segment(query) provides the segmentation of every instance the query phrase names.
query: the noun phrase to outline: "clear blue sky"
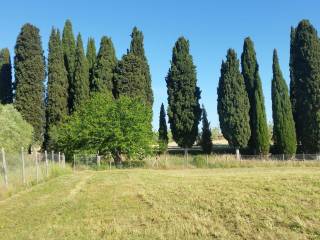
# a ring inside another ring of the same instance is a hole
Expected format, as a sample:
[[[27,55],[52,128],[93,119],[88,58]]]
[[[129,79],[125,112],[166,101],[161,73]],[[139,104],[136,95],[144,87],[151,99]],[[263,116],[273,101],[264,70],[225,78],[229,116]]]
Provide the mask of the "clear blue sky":
[[[272,54],[273,48],[277,48],[280,60],[281,68],[288,83],[289,81],[289,38],[291,26],[296,26],[300,19],[307,18],[318,30],[320,26],[320,0],[273,0],[209,1],[168,0],[154,1],[148,0],[114,1],[60,0],[48,1],[44,0],[16,1],[12,0],[1,2],[0,29],[0,48],[9,47],[12,55],[15,42],[21,27],[24,23],[29,22],[37,26],[40,30],[44,51],[47,56],[49,34],[52,26],[62,29],[66,19],[72,19],[74,33],[81,32],[85,44],[88,37],[95,37],[97,49],[102,35],[106,35],[111,37],[116,48],[117,57],[121,58],[130,44],[130,35],[132,28],[136,26],[143,31],[145,39],[145,50],[150,65],[155,101],[153,127],[158,128],[158,118],[161,102],[167,103],[165,79],[170,63],[172,48],[177,38],[182,35],[189,39],[191,52],[197,69],[198,83],[202,91],[202,97],[201,102],[205,105],[212,126],[219,126],[217,111],[217,96],[216,91],[218,83],[221,62],[225,57],[228,48],[234,48],[240,57],[244,38],[249,35],[254,41],[260,68],[260,74],[263,85],[268,121],[272,121],[271,102]]]

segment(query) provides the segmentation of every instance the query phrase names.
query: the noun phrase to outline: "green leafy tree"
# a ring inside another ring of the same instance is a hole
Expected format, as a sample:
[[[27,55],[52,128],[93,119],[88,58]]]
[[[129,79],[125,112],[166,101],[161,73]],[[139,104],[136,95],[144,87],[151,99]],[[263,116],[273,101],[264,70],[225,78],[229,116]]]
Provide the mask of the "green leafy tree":
[[[196,69],[192,57],[189,52],[189,42],[184,37],[180,37],[175,44],[173,51],[171,65],[166,79],[168,98],[168,116],[173,138],[178,145],[186,149],[192,146],[196,139],[198,134],[198,125],[201,118],[201,108],[199,102],[201,92],[197,85]]]
[[[77,37],[77,42],[75,60],[75,66],[74,79],[71,88],[71,101],[72,111],[75,111],[83,102],[89,98],[90,89],[89,88],[89,76],[88,65],[87,60],[84,54],[84,52],[82,40],[80,33],[79,33]]]
[[[147,155],[151,154],[152,139],[153,137],[151,122],[152,114],[151,110],[138,100],[133,98],[124,97],[114,100],[110,95],[103,93],[97,93],[67,119],[65,123],[61,125],[54,130],[55,142],[58,148],[70,154],[76,151],[82,151],[96,153],[98,150],[100,154],[106,154],[111,153],[116,163],[120,165],[124,158],[131,158],[140,159]]]
[[[12,77],[11,68],[12,70],[10,54],[9,50],[6,48],[0,50],[0,103],[3,104],[9,104],[13,102],[13,90]]]
[[[301,20],[297,27],[291,31],[290,70],[290,78],[291,76],[290,88],[292,105],[298,143],[301,144],[302,151],[308,153],[315,153],[320,151],[320,44],[316,29],[312,26],[308,20]]]
[[[73,86],[74,73],[75,69],[75,65],[76,45],[75,38],[73,33],[72,24],[70,20],[66,20],[63,31],[62,40],[62,44],[64,56],[64,64],[67,72],[68,82],[69,87],[68,94],[69,98],[68,103],[69,112],[73,111],[72,110],[72,97],[73,95],[71,87]]]
[[[16,40],[14,61],[15,77],[15,107],[21,114],[25,120],[33,126],[34,130],[34,141],[40,144],[42,144],[44,132],[45,120],[45,105],[44,101],[45,97],[45,89],[44,85],[45,75],[45,61],[40,37],[38,28],[30,24],[24,24]]]
[[[33,129],[31,125],[24,120],[20,113],[16,110],[12,104],[0,105],[0,125],[2,126],[0,129],[0,141],[1,145],[5,150],[7,152],[11,152],[15,153],[20,151],[21,147],[28,148],[32,142],[33,138]]]
[[[92,91],[102,91],[106,90],[107,91],[112,92],[113,88],[113,83],[114,73],[117,62],[115,50],[111,39],[105,36],[103,36],[101,40],[99,51],[97,57],[96,66],[95,66],[93,79],[91,87]]]
[[[202,108],[202,132],[201,137],[200,144],[204,153],[209,154],[212,152],[212,146],[213,148],[212,139],[212,135],[210,127],[210,123],[207,118],[207,113],[203,105]]]
[[[45,146],[47,149],[50,145],[50,140],[49,131],[51,127],[59,123],[68,113],[68,83],[67,72],[64,65],[64,61],[62,45],[60,37],[60,31],[53,28],[50,37],[49,42],[48,65],[48,73],[47,96],[47,109],[46,114],[47,122],[45,140]]]
[[[93,86],[94,70],[97,56],[96,51],[95,42],[93,38],[89,38],[87,44],[87,48],[86,57],[88,62],[89,74],[90,89],[92,89]]]
[[[264,98],[262,88],[261,80],[259,74],[259,67],[257,61],[253,41],[248,37],[244,40],[243,51],[241,56],[242,74],[243,75],[247,91],[250,103],[250,120],[251,136],[249,142],[249,146],[252,152],[256,154],[267,154],[269,151],[270,143],[269,139],[267,122],[264,103]]]
[[[243,77],[239,70],[239,61],[234,50],[230,48],[227,53],[227,57],[226,61],[223,61],[221,67],[221,74],[218,86],[218,103],[217,107],[219,116],[220,127],[223,135],[230,145],[235,148],[238,154],[238,149],[246,147],[250,138],[251,131],[249,121],[249,113],[250,105]]]
[[[153,93],[151,83],[151,76],[149,66],[147,59],[145,55],[144,44],[144,37],[142,31],[138,30],[137,27],[134,27],[131,36],[132,40],[131,41],[130,48],[130,52],[139,57],[143,60],[143,70],[145,77],[145,92],[147,101],[152,107],[153,103]]]
[[[162,153],[166,151],[168,146],[168,133],[166,119],[166,114],[165,109],[163,104],[162,102],[160,110],[159,123],[158,138],[159,148]]]
[[[142,59],[131,53],[127,53],[129,54],[124,55],[120,61],[119,61],[115,70],[114,79],[114,88],[113,92],[116,99],[122,96],[136,97],[146,102],[148,101],[145,94],[145,84],[144,64]]]
[[[278,51],[274,50],[273,55],[273,68],[272,91],[272,99],[273,121],[274,122],[273,129],[273,137],[275,149],[277,153],[286,154],[295,154],[297,145],[296,138],[295,127],[292,112],[291,104],[287,86],[282,74],[279,64],[278,59],[277,52]]]

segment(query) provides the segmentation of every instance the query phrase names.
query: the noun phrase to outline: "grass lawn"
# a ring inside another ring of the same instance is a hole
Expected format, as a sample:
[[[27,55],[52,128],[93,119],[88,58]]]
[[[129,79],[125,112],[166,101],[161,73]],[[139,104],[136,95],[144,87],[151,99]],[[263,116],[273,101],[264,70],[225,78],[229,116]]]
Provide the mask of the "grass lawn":
[[[99,171],[84,171],[58,177],[30,188],[0,202],[0,239],[138,239],[320,239],[320,167],[294,167],[280,168],[276,167],[264,168],[254,168],[206,169],[174,170],[156,170],[142,169]]]

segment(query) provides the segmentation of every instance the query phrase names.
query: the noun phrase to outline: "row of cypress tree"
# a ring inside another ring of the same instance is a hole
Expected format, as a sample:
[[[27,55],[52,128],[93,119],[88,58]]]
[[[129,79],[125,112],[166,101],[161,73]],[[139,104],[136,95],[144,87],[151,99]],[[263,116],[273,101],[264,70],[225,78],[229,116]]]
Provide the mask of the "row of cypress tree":
[[[137,97],[146,102],[148,106],[152,107],[153,101],[153,95],[151,87],[151,77],[148,63],[144,51],[143,34],[135,26],[133,30],[130,48],[120,61],[117,60],[114,47],[111,38],[103,36],[97,54],[94,39],[89,37],[86,54],[84,48],[80,32],[75,40],[73,32],[71,21],[67,20],[63,29],[62,38],[59,29],[52,28],[49,41],[47,67],[42,47],[41,39],[38,28],[28,23],[22,26],[15,47],[14,65],[15,81],[12,85],[10,56],[8,50],[4,49],[0,51],[1,74],[0,88],[1,92],[1,103],[13,103],[22,115],[34,128],[34,142],[43,143],[46,148],[50,148],[50,129],[62,121],[66,116],[74,111],[95,92],[100,91],[110,92],[116,98],[124,95]],[[44,83],[47,76],[47,84]]]
[[[272,103],[273,117],[273,139],[274,143],[273,152],[290,155],[296,153],[297,147],[302,151],[308,153],[320,152],[320,41],[314,28],[308,20],[302,20],[296,28],[292,28],[291,33],[290,62],[290,96],[280,68],[276,49],[273,53]],[[256,57],[253,41],[249,37],[244,40],[243,51],[241,55],[241,73],[239,69],[240,64],[234,49],[228,49],[226,60],[222,62],[218,90],[218,111],[221,130],[224,136],[235,149],[246,148],[252,154],[268,154],[270,149],[270,138],[268,130],[261,80],[259,74],[259,67]],[[180,146],[186,149],[192,146],[196,139],[198,132],[198,124],[200,120],[202,110],[202,133],[200,141],[204,152],[210,153],[212,148],[211,133],[206,111],[199,107],[200,91],[197,86],[196,71],[189,50],[189,42],[183,38],[179,38],[173,49],[171,65],[166,79],[168,98],[168,116],[173,138]],[[161,106],[159,125],[159,142],[166,145],[168,141],[164,106]]]
[[[10,54],[7,49],[0,50],[0,61],[1,71],[0,91],[1,103],[12,103],[14,98],[16,107],[28,122],[33,125],[35,132],[35,141],[42,142],[44,137],[46,146],[50,145],[50,128],[58,124],[64,117],[77,109],[93,92],[104,91],[112,93],[115,98],[124,95],[140,98],[151,107],[153,103],[150,70],[144,50],[142,32],[135,27],[132,32],[130,48],[119,62],[116,57],[114,47],[110,38],[105,36],[101,39],[100,47],[97,54],[94,39],[90,38],[85,53],[80,33],[75,40],[71,22],[67,19],[61,37],[58,29],[53,28],[50,37],[47,69],[41,43],[39,29],[30,24],[25,24],[18,36],[15,48],[14,66],[15,74],[15,82],[12,86]],[[300,151],[311,153],[320,151],[320,42],[315,29],[307,20],[302,20],[297,27],[291,29],[290,61],[290,96],[280,68],[276,50],[273,55],[272,104],[274,125],[273,129],[274,151],[280,153],[293,154],[298,146]],[[257,154],[267,154],[270,147],[262,87],[254,45],[250,38],[245,38],[241,58],[241,67],[234,50],[228,49],[227,60],[222,62],[218,91],[218,109],[221,131],[230,144],[236,148],[248,147],[251,152]],[[180,36],[173,48],[171,64],[166,79],[168,98],[168,116],[173,138],[180,146],[186,149],[193,145],[198,135],[198,125],[202,117],[203,125],[201,141],[203,147],[209,153],[212,146],[210,128],[205,109],[198,104],[202,93],[197,85],[196,68],[189,50],[189,41]],[[159,139],[167,145],[168,140],[164,106],[162,104],[160,120]],[[48,78],[47,87],[45,84],[46,74]]]

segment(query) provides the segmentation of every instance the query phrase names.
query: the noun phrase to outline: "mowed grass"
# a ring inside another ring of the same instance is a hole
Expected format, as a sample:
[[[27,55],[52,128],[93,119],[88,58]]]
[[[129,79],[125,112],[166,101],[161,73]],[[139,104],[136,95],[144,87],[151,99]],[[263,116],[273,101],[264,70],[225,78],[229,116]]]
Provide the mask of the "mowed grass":
[[[0,239],[160,239],[320,239],[320,168],[316,167],[272,168],[196,169],[182,170],[159,170],[141,169],[98,171],[84,171],[58,177],[19,193],[0,202]]]

